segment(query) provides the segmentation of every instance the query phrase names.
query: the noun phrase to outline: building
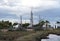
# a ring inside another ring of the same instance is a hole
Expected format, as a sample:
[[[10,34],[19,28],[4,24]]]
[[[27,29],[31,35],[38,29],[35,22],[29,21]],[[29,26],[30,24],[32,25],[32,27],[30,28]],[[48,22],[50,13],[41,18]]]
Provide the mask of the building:
[[[60,28],[60,23],[56,23],[55,28]]]
[[[46,29],[51,30],[53,30],[53,28],[49,22],[46,28],[46,24],[43,25],[43,29],[46,30]]]

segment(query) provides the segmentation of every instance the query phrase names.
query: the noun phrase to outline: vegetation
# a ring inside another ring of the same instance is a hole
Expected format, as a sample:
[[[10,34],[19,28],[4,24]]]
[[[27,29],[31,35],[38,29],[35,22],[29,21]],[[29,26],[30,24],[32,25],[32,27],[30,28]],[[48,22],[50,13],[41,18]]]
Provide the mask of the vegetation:
[[[2,32],[0,30],[0,40],[5,41],[12,41],[18,38],[29,34],[33,33],[35,32],[31,32],[21,31],[14,31]]]
[[[26,24],[22,24],[22,27],[27,28],[29,25],[29,23],[24,23]]]
[[[58,21],[57,22],[58,25],[60,22]]]
[[[60,33],[60,30],[54,29],[56,30],[48,30],[42,31],[38,31],[34,33],[32,33],[28,35],[26,35],[22,37],[20,37],[14,41],[41,41],[41,39],[46,39],[47,37],[46,36],[50,35],[48,34],[53,34],[60,35],[59,31]]]
[[[0,41],[41,41],[42,38],[45,38],[43,39],[48,38],[46,36],[50,34],[55,34],[60,35],[60,29],[58,28],[51,30],[47,30],[48,26],[48,22],[49,24],[50,22],[46,20],[47,21],[41,20],[40,20],[38,24],[34,25],[33,26],[34,31],[20,31],[22,30],[18,31],[11,31],[3,32],[0,30]],[[14,26],[15,26],[19,23],[13,23],[12,25],[12,22],[6,21],[0,21],[0,29],[9,29],[9,28],[12,29],[13,27]],[[26,24],[22,24],[22,27],[26,29],[27,29],[27,26],[29,26],[29,23],[24,23]],[[43,30],[43,26],[46,22],[46,30]],[[59,23],[58,21],[57,23]]]
[[[34,29],[35,31],[38,30],[43,30],[43,26],[45,23],[43,20],[38,23],[39,24],[34,25]]]
[[[45,22],[46,24],[46,30],[48,27],[48,23],[50,23],[50,22],[46,20]]]
[[[18,25],[18,23],[13,23],[13,26]]]
[[[12,23],[8,21],[2,21],[4,20],[0,21],[0,29],[8,29],[11,25],[12,27]]]

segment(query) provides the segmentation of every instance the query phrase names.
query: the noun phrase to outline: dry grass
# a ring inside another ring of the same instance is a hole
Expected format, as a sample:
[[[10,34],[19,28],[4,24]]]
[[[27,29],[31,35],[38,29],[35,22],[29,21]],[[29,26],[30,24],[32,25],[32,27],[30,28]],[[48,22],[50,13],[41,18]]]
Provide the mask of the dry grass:
[[[43,39],[48,38],[45,36],[48,36],[50,34],[56,34],[60,33],[60,30],[53,30],[49,31],[51,30],[48,30],[44,31],[38,31],[34,33],[31,33],[31,34],[20,37],[14,41],[41,41],[42,38],[45,38]]]
[[[20,37],[33,33],[35,32],[31,32],[21,31],[9,31],[7,32],[0,32],[0,40],[8,41],[12,41],[17,38]]]
[[[50,30],[52,31],[47,30],[45,31],[35,31],[37,32],[33,31],[29,32],[30,31],[26,32],[28,31],[12,31],[4,32],[0,32],[0,40],[3,41],[36,41],[36,38],[42,38],[40,37],[46,36],[51,33],[60,34],[60,30]],[[39,39],[37,39],[37,40],[38,40]]]

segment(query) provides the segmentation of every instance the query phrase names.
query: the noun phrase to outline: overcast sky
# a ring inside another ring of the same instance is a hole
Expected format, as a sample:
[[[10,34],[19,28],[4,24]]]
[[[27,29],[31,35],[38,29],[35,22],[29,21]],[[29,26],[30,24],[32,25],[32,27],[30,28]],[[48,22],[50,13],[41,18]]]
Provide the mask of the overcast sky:
[[[39,16],[40,14],[40,17],[46,20],[48,20],[53,23],[57,21],[60,21],[60,0],[0,0],[0,20],[8,20],[12,22],[19,22],[20,19],[19,18],[21,14],[23,17],[23,23],[26,22],[29,22],[30,20],[30,16],[31,8],[33,8],[32,11],[34,15],[34,23],[38,23],[37,22],[39,19],[38,15]],[[25,20],[26,20],[27,21],[25,21]]]

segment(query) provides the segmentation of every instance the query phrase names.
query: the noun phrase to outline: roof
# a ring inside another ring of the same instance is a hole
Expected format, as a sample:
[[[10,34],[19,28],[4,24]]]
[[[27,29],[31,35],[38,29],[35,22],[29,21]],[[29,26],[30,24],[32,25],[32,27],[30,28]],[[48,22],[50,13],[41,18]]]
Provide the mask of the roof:
[[[14,25],[16,26],[12,26],[14,27],[18,27],[20,25]]]

